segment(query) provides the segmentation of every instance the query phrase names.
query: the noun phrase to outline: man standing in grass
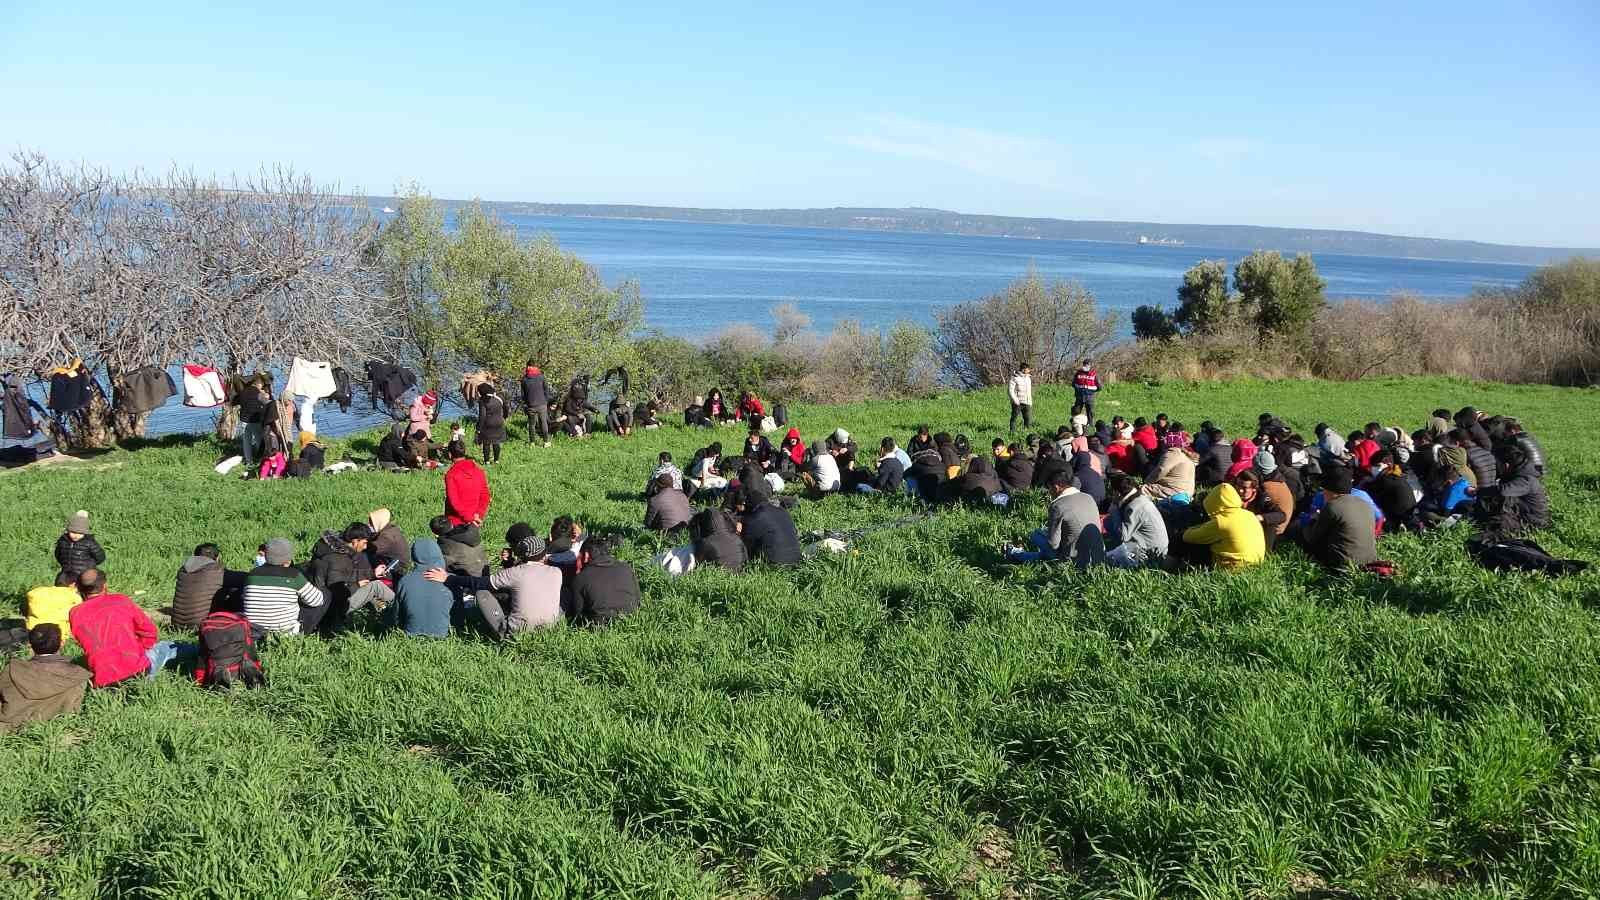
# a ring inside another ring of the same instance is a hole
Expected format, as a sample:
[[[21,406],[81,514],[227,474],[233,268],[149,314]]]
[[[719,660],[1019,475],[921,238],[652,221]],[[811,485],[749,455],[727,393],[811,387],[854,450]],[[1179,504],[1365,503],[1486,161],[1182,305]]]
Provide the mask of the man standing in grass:
[[[1096,397],[1101,387],[1097,373],[1090,359],[1084,358],[1074,376],[1075,402],[1084,409],[1086,420],[1093,421],[1095,414],[1094,410]]]
[[[471,524],[481,526],[490,504],[491,497],[486,477],[482,469],[468,456],[464,447],[453,443],[449,449],[451,464],[444,478],[446,495],[445,512],[453,525]]]
[[[1018,372],[1012,376],[1008,383],[1008,394],[1011,405],[1009,432],[1014,434],[1019,414],[1025,429],[1031,428],[1031,413],[1033,401],[1031,374],[1031,365],[1024,361],[1020,366]]]

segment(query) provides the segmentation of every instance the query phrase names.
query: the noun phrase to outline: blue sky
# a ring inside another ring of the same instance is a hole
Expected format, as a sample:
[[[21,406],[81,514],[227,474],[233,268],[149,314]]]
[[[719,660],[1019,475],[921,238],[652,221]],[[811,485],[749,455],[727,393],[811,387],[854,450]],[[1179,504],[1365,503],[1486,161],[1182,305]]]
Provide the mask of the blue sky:
[[[976,213],[1345,228],[1514,243],[1600,247],[1600,4],[1592,0],[1510,3],[1475,0],[1326,4],[1241,3],[1008,4],[736,5],[679,10],[662,3],[586,4],[555,10],[487,0],[452,8],[391,2],[120,3],[0,0],[0,145],[118,169],[183,167],[226,175],[284,162],[346,188],[382,194],[413,180],[439,197],[710,206],[934,206]]]

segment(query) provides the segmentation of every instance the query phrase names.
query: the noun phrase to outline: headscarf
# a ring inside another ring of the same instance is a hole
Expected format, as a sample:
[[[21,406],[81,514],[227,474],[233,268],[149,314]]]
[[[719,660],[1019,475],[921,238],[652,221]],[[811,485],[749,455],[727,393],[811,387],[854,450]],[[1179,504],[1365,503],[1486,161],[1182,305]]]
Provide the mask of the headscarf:
[[[1250,468],[1258,455],[1258,449],[1252,440],[1241,438],[1234,441],[1232,447],[1232,458],[1233,462],[1226,474],[1226,478],[1230,480],[1243,471]]]

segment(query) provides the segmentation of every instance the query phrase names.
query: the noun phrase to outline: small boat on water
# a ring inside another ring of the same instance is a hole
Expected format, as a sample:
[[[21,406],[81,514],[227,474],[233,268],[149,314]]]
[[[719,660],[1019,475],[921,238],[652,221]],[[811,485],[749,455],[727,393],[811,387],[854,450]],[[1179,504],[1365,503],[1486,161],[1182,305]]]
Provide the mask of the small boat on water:
[[[388,214],[393,214],[397,211],[391,207],[385,206],[382,211],[383,213]]]

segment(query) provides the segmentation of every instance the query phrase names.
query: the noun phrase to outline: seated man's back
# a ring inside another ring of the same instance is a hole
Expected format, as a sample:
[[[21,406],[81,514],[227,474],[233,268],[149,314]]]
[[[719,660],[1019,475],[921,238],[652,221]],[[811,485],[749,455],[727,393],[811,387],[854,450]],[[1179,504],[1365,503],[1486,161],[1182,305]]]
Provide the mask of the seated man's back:
[[[158,632],[148,615],[125,595],[107,593],[101,580],[98,589],[73,609],[69,617],[72,631],[82,648],[96,687],[107,686],[150,671],[150,661],[145,653],[157,642]],[[91,575],[95,569],[80,575],[80,583]]]
[[[0,734],[30,722],[43,721],[58,716],[77,712],[80,708],[91,673],[60,655],[63,637],[62,628],[54,623],[43,623],[30,629],[29,640],[34,656],[24,659],[17,659],[0,672]]]
[[[572,584],[572,616],[576,623],[602,626],[637,610],[641,601],[640,591],[636,575],[631,566],[613,557],[611,539],[599,536],[586,542],[583,550],[584,564]]]

